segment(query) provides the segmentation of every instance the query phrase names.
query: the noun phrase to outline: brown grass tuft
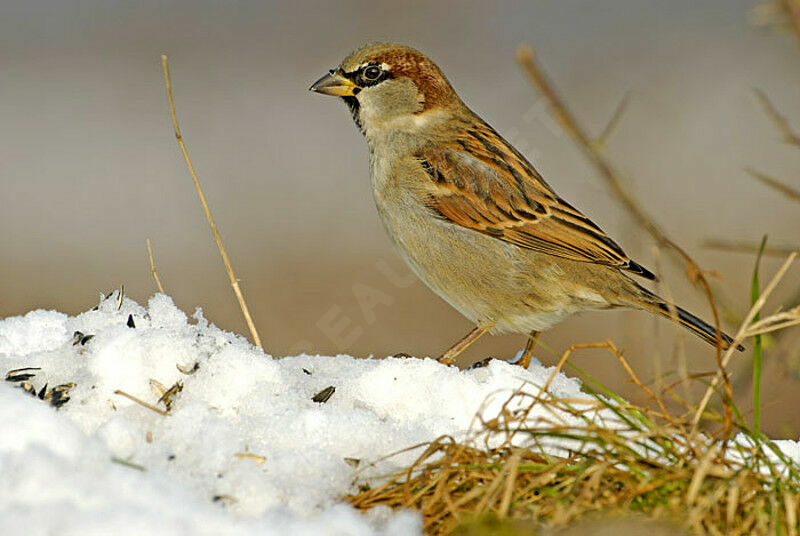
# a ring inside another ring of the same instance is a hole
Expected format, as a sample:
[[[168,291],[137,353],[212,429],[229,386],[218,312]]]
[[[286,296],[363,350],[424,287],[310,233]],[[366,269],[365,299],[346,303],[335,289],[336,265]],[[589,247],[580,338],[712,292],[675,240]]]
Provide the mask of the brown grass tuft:
[[[545,394],[535,395],[519,391],[510,398],[498,418],[482,421],[481,431],[460,442],[446,436],[429,443],[413,465],[374,488],[365,483],[360,492],[347,498],[352,505],[364,511],[378,505],[421,511],[426,534],[449,534],[490,520],[511,522],[522,520],[545,529],[563,528],[588,516],[638,513],[650,518],[680,523],[693,534],[798,534],[796,510],[800,501],[800,468],[781,455],[766,440],[750,435],[732,444],[706,434],[693,433],[690,417],[678,418],[645,408],[625,404],[596,392],[586,401],[564,401]],[[546,407],[553,417],[530,420],[531,408]],[[584,424],[563,424],[562,415]],[[596,422],[599,411],[606,415],[606,424]],[[510,523],[505,530],[496,534],[515,534]],[[608,426],[607,415],[614,415],[614,426]],[[499,445],[486,448],[499,438]],[[495,534],[486,531],[473,534]]]
[[[531,534],[532,526],[545,535],[596,515],[640,515],[653,520],[677,523],[691,534],[799,534],[797,510],[800,505],[800,467],[765,436],[751,430],[736,406],[721,388],[720,373],[709,385],[709,392],[722,399],[724,412],[735,416],[733,427],[740,433],[731,440],[727,431],[724,415],[708,409],[708,395],[698,406],[679,398],[671,385],[658,393],[639,380],[613,343],[577,345],[565,352],[553,376],[579,348],[604,347],[617,358],[632,381],[652,403],[652,408],[630,404],[572,365],[584,379],[585,399],[560,399],[546,389],[554,376],[540,387],[530,385],[515,392],[495,415],[479,414],[477,430],[460,441],[446,435],[428,443],[411,467],[381,480],[362,482],[360,492],[346,498],[356,509],[367,510],[378,505],[421,511],[426,534]],[[737,340],[800,322],[800,307],[755,320],[761,307],[796,255],[792,255],[771,281],[737,333]],[[665,394],[678,403],[681,414],[672,413],[661,397]],[[613,524],[618,536],[624,534],[624,524]]]

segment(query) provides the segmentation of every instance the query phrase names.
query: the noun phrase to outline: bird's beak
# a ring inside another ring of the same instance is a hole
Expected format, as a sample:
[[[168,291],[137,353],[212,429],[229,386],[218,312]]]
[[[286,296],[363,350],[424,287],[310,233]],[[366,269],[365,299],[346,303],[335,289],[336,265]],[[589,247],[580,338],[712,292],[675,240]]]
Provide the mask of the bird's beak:
[[[326,95],[345,97],[346,96],[353,96],[357,93],[353,91],[358,87],[353,82],[341,74],[340,70],[331,70],[330,72],[319,79],[310,87],[310,91]]]

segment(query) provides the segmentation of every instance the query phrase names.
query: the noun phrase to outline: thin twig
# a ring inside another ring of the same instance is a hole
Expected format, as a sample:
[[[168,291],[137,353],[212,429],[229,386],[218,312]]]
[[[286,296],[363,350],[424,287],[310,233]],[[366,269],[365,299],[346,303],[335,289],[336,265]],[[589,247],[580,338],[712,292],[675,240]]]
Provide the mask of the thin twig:
[[[719,313],[709,284],[702,270],[686,251],[666,235],[660,227],[640,206],[636,198],[624,188],[619,174],[605,155],[592,141],[587,132],[576,120],[536,62],[533,50],[528,46],[521,46],[517,52],[518,60],[531,80],[548,101],[560,124],[574,140],[578,146],[600,173],[607,185],[638,223],[644,227],[658,244],[666,247],[685,262],[690,280],[700,284],[705,293],[711,308],[714,321],[716,340],[716,360],[724,381],[725,397],[732,401],[732,389],[727,373],[721,368],[722,352],[722,343]],[[725,403],[726,435],[730,428],[732,417],[730,407]]]
[[[609,349],[614,347],[607,342],[603,343],[584,343],[571,345],[564,353],[554,369],[549,376],[545,383],[541,386],[538,397],[541,397],[548,389],[550,385],[557,375],[561,370],[568,359],[576,350],[592,348],[605,348]]]
[[[759,246],[757,242],[711,238],[705,240],[701,243],[701,247],[722,251],[735,252],[739,253],[754,254],[758,252]],[[777,246],[773,245],[765,248],[763,254],[765,256],[771,256],[783,258],[795,251],[800,250],[800,247],[794,246]]]
[[[790,126],[788,120],[781,114],[763,91],[755,87],[754,93],[765,112],[773,122],[781,133],[784,142],[793,145],[800,146],[800,136],[797,135]]]
[[[176,139],[180,148],[198,194],[208,222],[220,253],[233,289],[249,329],[255,345],[261,347],[261,341],[244,299],[238,280],[235,275],[232,266],[222,242],[220,234],[212,216],[211,212],[189,156],[181,134],[175,107],[167,55],[161,55],[161,59],[167,93],[170,114]]]
[[[620,102],[614,111],[606,126],[598,137],[596,138],[595,143],[598,144],[602,147],[606,145],[612,134],[613,134],[626,110],[630,99],[630,93],[628,90],[624,95]]]
[[[762,183],[779,192],[787,198],[800,202],[800,190],[796,189],[795,188],[775,179],[764,174],[748,168],[746,171],[753,177]]]
[[[165,292],[157,273],[154,262],[154,258],[152,250],[151,243],[149,238],[147,238],[146,241],[150,265],[152,274],[157,285],[158,290],[161,294],[165,294]]]
[[[138,398],[123,391],[119,390],[115,390],[113,394],[119,395],[125,397],[134,402],[163,416],[167,416],[170,414],[166,411],[152,405]]]
[[[662,412],[665,419],[670,420],[668,411],[659,395],[658,395],[647,386],[641,382],[620,351],[609,341],[610,352],[619,360],[626,372],[637,387],[638,387],[653,399],[657,404]]]

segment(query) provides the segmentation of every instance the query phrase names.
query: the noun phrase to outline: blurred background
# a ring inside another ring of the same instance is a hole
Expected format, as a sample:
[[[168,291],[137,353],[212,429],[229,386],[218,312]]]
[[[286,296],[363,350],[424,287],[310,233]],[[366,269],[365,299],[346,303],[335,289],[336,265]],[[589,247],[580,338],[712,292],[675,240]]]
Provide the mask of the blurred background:
[[[751,0],[662,1],[624,0],[340,2],[48,0],[4,0],[0,5],[0,316],[19,315],[36,308],[54,308],[73,314],[92,308],[99,296],[124,283],[128,295],[142,302],[155,291],[144,240],[151,238],[160,279],[177,304],[189,312],[199,305],[211,321],[226,329],[248,334],[171,130],[158,55],[169,54],[176,100],[184,137],[268,353],[278,356],[302,352],[381,357],[399,352],[436,356],[473,327],[411,275],[385,235],[370,194],[366,146],[342,103],[307,92],[308,86],[354,48],[370,40],[396,40],[421,49],[441,66],[465,102],[526,154],[559,193],[594,219],[642,264],[656,269],[651,238],[627,215],[568,137],[562,134],[515,61],[515,47],[528,42],[579,120],[599,134],[627,93],[626,111],[607,143],[608,152],[645,210],[707,270],[713,270],[717,296],[733,323],[746,312],[755,253],[719,251],[702,247],[709,238],[756,243],[767,232],[773,245],[799,245],[800,205],[751,179],[747,166],[798,186],[799,152],[788,145],[752,94],[759,87],[800,131],[800,50],[796,37],[772,22],[772,10]],[[624,351],[643,381],[662,373],[670,384],[678,367],[676,341],[684,336],[668,323],[638,312],[602,312],[572,318],[544,334],[536,355],[549,365],[571,344],[611,339]],[[770,341],[766,356],[764,422],[771,435],[798,437],[800,335],[796,329]],[[676,301],[710,321],[711,313],[702,293],[688,282],[682,267],[661,254],[660,270]],[[601,351],[577,354],[574,362],[625,394],[637,395],[615,358]],[[488,356],[510,358],[525,344],[521,336],[485,337],[462,357],[461,365]],[[685,336],[689,372],[714,370],[714,350]],[[744,411],[748,409],[750,349],[736,358],[734,382]],[[765,310],[797,303],[799,269],[792,270]],[[765,258],[762,279],[770,277],[782,259]]]

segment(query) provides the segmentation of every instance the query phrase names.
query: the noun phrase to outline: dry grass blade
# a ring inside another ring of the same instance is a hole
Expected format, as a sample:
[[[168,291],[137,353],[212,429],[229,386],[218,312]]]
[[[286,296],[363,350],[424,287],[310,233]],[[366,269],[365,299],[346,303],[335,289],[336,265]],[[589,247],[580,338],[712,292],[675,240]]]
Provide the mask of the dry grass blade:
[[[520,456],[518,453],[514,453],[511,457],[506,467],[507,471],[506,480],[506,484],[498,511],[498,515],[501,519],[506,517],[508,513],[514,493],[520,460]]]
[[[744,332],[744,337],[752,337],[756,335],[764,334],[794,326],[800,324],[800,305],[788,311],[776,313],[757,322],[752,323]]]
[[[705,454],[698,465],[692,477],[686,496],[686,504],[691,507],[695,503],[703,481],[708,475],[718,450],[713,445]]]
[[[793,494],[786,490],[783,495],[784,501],[784,507],[786,514],[786,521],[789,536],[797,536],[797,528],[798,524],[797,520],[798,504],[798,496]]]
[[[715,238],[711,239],[707,239],[702,242],[702,247],[715,250],[733,252],[751,254],[757,254],[760,248],[758,242],[736,240],[720,239]],[[793,252],[800,250],[800,247],[787,245],[783,246],[778,246],[772,245],[764,248],[762,255],[776,257],[784,258]]]
[[[126,392],[119,390],[115,390],[114,394],[122,396],[134,402],[139,405],[159,414],[163,416],[167,416],[169,415],[168,411],[162,410]]]
[[[147,238],[146,242],[151,270],[151,272],[157,285],[158,290],[162,294],[166,294],[158,276],[156,269],[154,261],[154,256],[152,250],[151,243],[149,238]]]
[[[546,381],[542,386],[539,393],[540,396],[546,392],[554,379],[561,370],[568,359],[575,351],[580,349],[601,348],[605,348],[609,349],[613,352],[615,349],[611,343],[605,342],[607,343],[584,343],[571,345],[564,353],[556,366],[551,373]]]
[[[768,176],[764,174],[751,169],[747,169],[748,173],[763,184],[777,191],[786,197],[795,201],[800,201],[800,190],[792,187],[782,182]]]
[[[800,137],[791,128],[788,121],[777,109],[762,90],[758,89],[754,89],[754,93],[762,106],[765,112],[773,122],[781,133],[784,142],[800,147]]]
[[[732,526],[734,522],[739,503],[740,489],[738,482],[734,482],[729,488],[727,500],[726,515],[725,520],[727,526]]]
[[[630,92],[626,92],[600,135],[596,138],[595,143],[602,147],[606,146],[611,136],[615,131],[621,120],[624,113],[627,108],[630,98]]]
[[[181,134],[175,107],[167,56],[162,54],[161,59],[167,94],[170,114],[175,136],[193,181],[202,205],[209,225],[220,253],[236,297],[254,342],[255,346],[262,346],[261,341],[254,323],[248,309],[238,282],[214,220],[190,158]]]

